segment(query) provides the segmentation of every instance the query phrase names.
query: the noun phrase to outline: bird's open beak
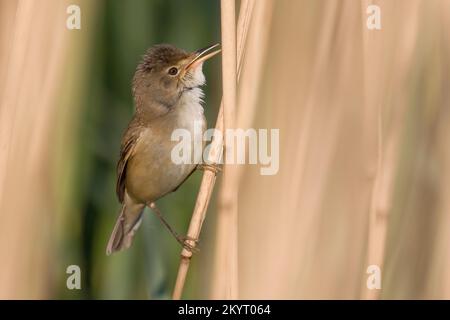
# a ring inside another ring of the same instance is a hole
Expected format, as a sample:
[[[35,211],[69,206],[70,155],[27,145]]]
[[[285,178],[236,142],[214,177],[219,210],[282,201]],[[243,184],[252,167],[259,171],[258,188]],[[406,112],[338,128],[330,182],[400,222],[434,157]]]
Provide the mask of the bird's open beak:
[[[185,68],[185,72],[196,67],[208,59],[219,53],[222,49],[216,49],[221,45],[219,44],[216,44],[200,49],[192,53],[192,60],[188,62],[188,63]]]

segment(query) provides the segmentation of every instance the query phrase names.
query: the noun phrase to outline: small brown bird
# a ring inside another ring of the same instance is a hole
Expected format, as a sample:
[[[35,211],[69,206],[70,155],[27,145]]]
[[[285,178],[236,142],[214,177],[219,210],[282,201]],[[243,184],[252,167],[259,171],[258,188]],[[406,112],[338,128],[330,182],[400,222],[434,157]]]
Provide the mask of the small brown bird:
[[[185,181],[196,168],[201,159],[193,159],[192,164],[175,164],[171,158],[172,149],[178,143],[171,140],[172,131],[179,128],[187,129],[191,133],[193,145],[200,142],[203,146],[203,131],[207,128],[202,105],[203,92],[200,87],[205,84],[205,77],[202,71],[203,62],[220,52],[217,44],[189,53],[170,45],[161,44],[150,48],[144,56],[135,73],[133,81],[133,92],[135,103],[135,113],[122,138],[120,157],[117,167],[117,179],[116,192],[122,207],[106,249],[107,255],[130,247],[133,237],[141,222],[144,209],[147,205],[154,208],[154,201],[175,190]],[[197,122],[201,124],[201,135],[193,128]],[[163,222],[167,224],[159,214]]]

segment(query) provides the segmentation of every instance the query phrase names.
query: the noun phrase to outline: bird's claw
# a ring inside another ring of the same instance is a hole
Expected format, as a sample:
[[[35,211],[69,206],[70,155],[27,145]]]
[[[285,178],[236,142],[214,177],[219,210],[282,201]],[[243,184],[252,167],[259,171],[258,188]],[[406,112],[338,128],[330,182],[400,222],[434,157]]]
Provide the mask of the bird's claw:
[[[198,164],[198,169],[205,171],[206,170],[213,172],[216,176],[220,171],[221,173],[222,169],[220,165],[215,163],[210,164],[204,163],[200,163],[202,164]]]
[[[196,246],[197,242],[198,244],[198,239],[195,239],[188,236],[184,236],[186,237],[181,237],[179,240],[180,244],[184,247],[183,248],[193,253],[196,253],[200,251]],[[193,245],[188,242],[194,242],[194,244]]]

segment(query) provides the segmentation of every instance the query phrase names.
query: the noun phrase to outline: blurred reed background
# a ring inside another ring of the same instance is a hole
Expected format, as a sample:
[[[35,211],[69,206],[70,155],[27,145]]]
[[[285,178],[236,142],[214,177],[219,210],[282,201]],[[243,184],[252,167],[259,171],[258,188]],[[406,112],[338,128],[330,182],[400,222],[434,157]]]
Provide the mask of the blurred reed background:
[[[268,299],[329,298],[347,299],[354,298],[450,298],[450,197],[449,88],[450,82],[450,0],[353,1],[349,0],[256,0],[254,5],[238,89],[237,123],[240,128],[280,128],[280,170],[276,176],[260,176],[259,166],[249,165],[240,168],[238,212],[239,297]],[[151,214],[147,214],[132,250],[106,258],[104,247],[119,209],[115,194],[115,167],[122,133],[132,114],[131,79],[141,54],[152,44],[168,42],[190,51],[220,41],[220,1],[190,0],[14,1],[0,0],[0,271],[0,298],[114,298],[157,299],[170,297],[179,261],[179,246]],[[216,267],[222,253],[215,250],[216,234],[222,208],[211,203],[200,242],[201,252],[193,257],[184,298],[220,297],[222,270]],[[178,232],[185,233],[202,175],[198,172],[177,191],[157,203]],[[221,97],[220,59],[214,59],[204,67],[208,82],[205,108],[210,128],[214,124]],[[381,6],[382,30],[373,32],[366,29],[366,7],[371,3]],[[366,290],[367,266],[377,263],[382,269],[382,291]],[[79,4],[82,15],[82,29],[69,31],[65,26],[67,5]],[[66,289],[66,266],[78,264],[82,271],[82,291]]]

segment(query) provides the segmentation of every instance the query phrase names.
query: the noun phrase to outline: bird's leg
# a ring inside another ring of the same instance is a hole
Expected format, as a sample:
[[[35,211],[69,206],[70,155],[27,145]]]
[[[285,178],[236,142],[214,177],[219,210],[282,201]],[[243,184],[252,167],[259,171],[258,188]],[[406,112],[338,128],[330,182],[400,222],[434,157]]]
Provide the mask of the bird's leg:
[[[151,203],[146,205],[157,215],[157,216],[164,225],[177,241],[179,243],[186,249],[192,252],[200,251],[199,250],[199,249],[191,245],[187,242],[187,240],[196,242],[197,244],[198,240],[197,239],[193,239],[187,236],[184,237],[179,235],[170,225],[164,218],[162,214],[154,202]]]
[[[211,171],[216,175],[220,172],[222,171],[221,165],[216,163],[209,164],[205,163],[201,163],[199,164],[198,164],[197,168],[201,170],[207,170]]]

